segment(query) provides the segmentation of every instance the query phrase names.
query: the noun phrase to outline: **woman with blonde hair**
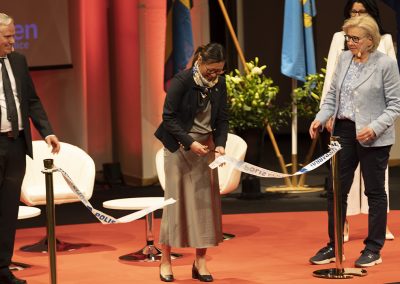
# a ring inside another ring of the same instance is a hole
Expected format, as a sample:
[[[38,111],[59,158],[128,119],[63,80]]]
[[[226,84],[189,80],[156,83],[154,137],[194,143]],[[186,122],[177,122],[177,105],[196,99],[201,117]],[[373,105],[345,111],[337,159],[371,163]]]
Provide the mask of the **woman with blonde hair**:
[[[388,163],[390,150],[395,140],[395,133],[394,122],[400,114],[400,76],[396,61],[388,56],[377,50],[381,38],[378,25],[370,15],[349,18],[343,25],[344,36],[348,49],[340,54],[330,88],[315,119],[311,124],[309,131],[311,138],[316,139],[318,131],[322,131],[329,119],[333,117],[332,134],[339,137],[342,150],[338,152],[338,160],[340,164],[339,177],[342,196],[343,220],[345,220],[347,205],[347,198],[354,177],[354,173],[359,163],[365,186],[365,194],[368,199],[369,208],[368,223],[368,235],[364,242],[365,247],[355,263],[356,267],[366,267],[381,263],[382,259],[380,253],[385,241],[385,235],[387,220],[387,195],[385,189],[385,173]],[[309,261],[313,264],[324,264],[335,260],[335,250],[332,179],[331,176],[327,193],[328,223],[329,242],[326,246],[318,251]],[[344,226],[344,222],[338,225]]]
[[[344,9],[344,18],[347,19],[363,15],[370,15],[376,21],[381,37],[377,50],[387,55],[396,60],[396,56],[392,36],[384,31],[381,24],[379,9],[375,0],[348,0]],[[364,181],[360,173],[360,168],[357,167],[352,185],[350,191],[348,199],[347,216],[353,216],[361,213],[368,214],[368,202],[364,193],[365,189],[364,185]],[[343,51],[348,49],[344,37],[344,32],[342,31],[334,34],[329,51],[327,63],[325,80],[321,100],[321,105],[330,87],[331,83],[338,59],[340,55]],[[350,227],[347,217],[346,219],[344,230],[344,242],[349,241]],[[385,189],[388,196],[389,196],[388,168],[385,173]],[[385,237],[388,240],[393,240],[394,236],[387,225]],[[326,127],[329,132],[331,132],[331,123],[328,122]],[[388,213],[389,211],[389,202],[388,204]]]

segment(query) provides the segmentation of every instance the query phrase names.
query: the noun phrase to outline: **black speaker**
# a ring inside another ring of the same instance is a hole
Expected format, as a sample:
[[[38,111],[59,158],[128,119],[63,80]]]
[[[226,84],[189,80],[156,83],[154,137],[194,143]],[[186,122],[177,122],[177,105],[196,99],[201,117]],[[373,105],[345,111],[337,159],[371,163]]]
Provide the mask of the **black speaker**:
[[[120,163],[107,163],[103,164],[103,173],[105,182],[111,185],[116,184],[125,184],[122,173],[120,165]]]
[[[246,176],[242,181],[242,191],[239,197],[241,199],[259,199],[263,197],[263,196],[260,190],[260,180],[258,177],[252,176]]]

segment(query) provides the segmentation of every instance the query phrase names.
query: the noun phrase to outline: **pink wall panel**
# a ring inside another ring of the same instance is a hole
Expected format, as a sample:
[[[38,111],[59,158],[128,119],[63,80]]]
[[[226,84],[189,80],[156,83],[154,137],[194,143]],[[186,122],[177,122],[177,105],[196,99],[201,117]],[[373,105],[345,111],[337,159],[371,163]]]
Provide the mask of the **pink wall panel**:
[[[111,162],[111,156],[112,147],[111,138],[111,118],[110,95],[109,72],[109,47],[107,14],[108,12],[108,0],[86,0],[82,2],[83,11],[82,15],[84,24],[83,28],[84,38],[84,51],[83,49],[85,64],[86,100],[85,102],[87,122],[88,149],[91,154],[97,157],[104,162]]]
[[[116,158],[121,164],[124,173],[130,176],[142,177],[142,161],[141,122],[142,118],[141,113],[140,84],[139,35],[138,4],[136,0],[119,0],[111,2],[111,17],[113,21],[111,33],[112,37],[112,47],[113,64],[111,77],[112,81],[113,120],[116,148]]]

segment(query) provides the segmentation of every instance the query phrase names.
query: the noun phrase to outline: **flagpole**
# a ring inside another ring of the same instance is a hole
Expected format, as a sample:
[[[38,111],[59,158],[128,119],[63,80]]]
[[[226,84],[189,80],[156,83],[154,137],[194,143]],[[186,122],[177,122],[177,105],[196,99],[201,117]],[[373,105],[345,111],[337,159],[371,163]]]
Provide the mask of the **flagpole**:
[[[234,30],[228,14],[225,6],[223,2],[223,0],[218,0],[220,7],[224,17],[226,23],[232,37],[232,38],[240,59],[244,67],[246,73],[249,73],[249,70],[246,64],[246,61],[243,53],[237,38],[236,34]]]
[[[245,58],[232,25],[228,14],[225,6],[223,2],[223,0],[218,0],[221,10],[230,33],[240,59],[244,67],[246,73],[249,73],[248,67],[247,67]],[[271,140],[274,149],[283,173],[287,174],[288,172],[287,173],[286,165],[282,156],[271,128],[269,124],[267,124],[266,128]],[[291,182],[288,176],[284,178],[286,186],[291,186]]]
[[[298,159],[297,158],[297,130],[298,132],[297,124],[298,120],[297,119],[297,106],[296,99],[294,95],[294,91],[297,87],[297,81],[296,79],[292,79],[292,172],[293,174],[297,172]],[[295,188],[296,187],[298,186],[297,181],[297,176],[295,175],[293,176],[292,177],[292,184]]]
[[[304,164],[305,165],[309,164],[311,162],[312,156],[315,150],[316,144],[318,140],[318,137],[314,139],[312,139],[312,143],[306,156]],[[302,174],[300,177],[298,185],[300,187],[304,187],[305,182],[306,174]],[[317,134],[318,136],[318,133]]]
[[[284,15],[283,40],[282,44],[281,67],[281,72],[292,79],[291,94],[292,101],[291,110],[292,115],[291,124],[291,135],[292,149],[291,162],[290,166],[293,173],[297,172],[299,164],[298,161],[298,117],[297,113],[298,111],[295,93],[294,92],[297,87],[297,80],[303,80],[307,73],[314,73],[315,65],[315,57],[312,34],[312,29],[308,29],[312,26],[312,17],[315,16],[315,4],[314,0],[295,1],[296,0],[285,0]],[[323,188],[311,188],[304,185],[304,173],[299,179],[296,175],[291,177],[292,186],[286,188],[280,187],[271,187],[266,189],[267,191],[282,192],[291,192],[295,193],[304,192],[309,192],[321,190]]]

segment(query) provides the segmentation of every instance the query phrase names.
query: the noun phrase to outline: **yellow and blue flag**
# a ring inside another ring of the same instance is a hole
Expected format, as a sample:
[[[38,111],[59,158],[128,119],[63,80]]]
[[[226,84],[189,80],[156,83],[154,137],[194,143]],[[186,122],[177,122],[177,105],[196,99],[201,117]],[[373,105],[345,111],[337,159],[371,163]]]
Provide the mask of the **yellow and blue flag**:
[[[193,54],[194,49],[193,44],[193,39],[191,18],[190,11],[193,5],[192,0],[167,0],[167,20],[166,37],[165,56],[164,79],[164,90],[168,89],[170,79],[177,73],[185,69],[189,61]]]
[[[315,56],[312,23],[312,17],[316,16],[315,0],[285,0],[284,25],[281,62],[281,72],[287,76],[297,80],[305,81],[305,77],[309,74],[315,74],[316,72]]]

